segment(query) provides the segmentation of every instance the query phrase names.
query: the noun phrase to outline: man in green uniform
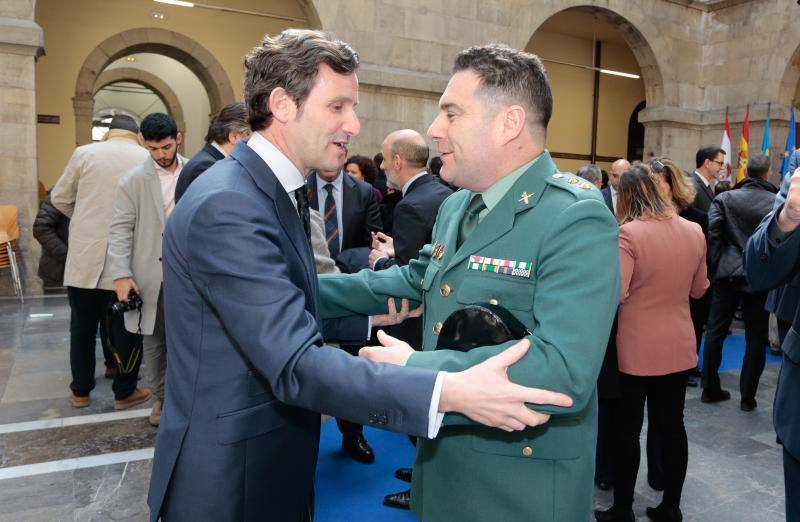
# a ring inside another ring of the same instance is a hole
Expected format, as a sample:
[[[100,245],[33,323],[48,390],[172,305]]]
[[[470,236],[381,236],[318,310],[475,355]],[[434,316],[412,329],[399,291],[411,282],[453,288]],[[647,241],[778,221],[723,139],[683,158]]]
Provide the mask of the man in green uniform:
[[[523,430],[512,419],[503,429],[489,428],[461,415],[446,415],[436,440],[420,440],[413,474],[412,509],[423,521],[543,521],[586,522],[591,512],[596,431],[596,381],[619,296],[617,226],[596,188],[575,176],[558,172],[545,146],[547,125],[552,111],[552,97],[544,68],[536,56],[496,44],[464,50],[456,59],[454,74],[440,100],[440,112],[427,133],[438,144],[443,163],[442,178],[463,189],[446,200],[440,209],[430,245],[424,246],[417,261],[384,271],[321,277],[322,314],[329,317],[385,312],[387,295],[424,302],[424,339],[422,352],[381,333],[382,347],[363,348],[361,355],[375,360],[452,372],[467,368],[509,347],[512,343],[476,348],[468,352],[434,349],[444,320],[454,311],[467,305],[488,302],[505,307],[529,328],[531,347],[525,357],[507,370],[515,383],[564,393],[574,400],[572,408],[532,405],[537,412],[551,415],[548,423]]]

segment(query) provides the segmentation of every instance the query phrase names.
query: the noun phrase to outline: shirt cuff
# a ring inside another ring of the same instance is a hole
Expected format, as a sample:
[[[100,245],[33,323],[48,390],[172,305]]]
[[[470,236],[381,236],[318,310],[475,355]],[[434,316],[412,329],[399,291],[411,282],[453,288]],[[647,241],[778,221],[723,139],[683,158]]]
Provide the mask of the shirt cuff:
[[[427,437],[429,439],[433,439],[437,436],[443,422],[444,417],[444,413],[439,412],[439,407],[440,399],[444,378],[447,372],[439,371],[437,376],[432,395],[429,409]]]
[[[381,256],[373,262],[371,268],[374,272],[376,265],[382,260],[387,259],[390,257],[386,256]]]

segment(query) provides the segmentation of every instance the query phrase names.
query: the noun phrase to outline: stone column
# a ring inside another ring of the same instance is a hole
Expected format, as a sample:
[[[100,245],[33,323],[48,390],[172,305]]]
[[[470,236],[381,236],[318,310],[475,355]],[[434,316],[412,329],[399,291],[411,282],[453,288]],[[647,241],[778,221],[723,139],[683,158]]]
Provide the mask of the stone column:
[[[12,204],[17,206],[21,235],[19,241],[19,257],[25,294],[41,294],[41,283],[36,274],[40,252],[39,245],[32,236],[32,224],[38,210],[38,189],[36,131],[35,59],[43,53],[43,31],[33,20],[33,6],[29,0],[11,0],[0,3],[0,204]],[[13,286],[7,270],[0,273],[0,295],[13,295]]]
[[[702,141],[702,135],[701,114],[697,111],[665,106],[648,107],[639,113],[639,121],[645,126],[644,161],[654,157],[668,157],[685,170],[693,170],[696,152]]]

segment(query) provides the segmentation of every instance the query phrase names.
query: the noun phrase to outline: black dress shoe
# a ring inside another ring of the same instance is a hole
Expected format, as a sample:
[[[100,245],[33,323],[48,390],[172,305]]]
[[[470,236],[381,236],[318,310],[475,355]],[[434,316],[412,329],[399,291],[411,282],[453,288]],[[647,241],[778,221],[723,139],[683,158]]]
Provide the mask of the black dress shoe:
[[[652,520],[656,522],[682,522],[683,519],[681,510],[678,508],[665,508],[660,505],[657,507],[646,507],[646,515]]]
[[[698,382],[696,378],[690,376],[690,377],[687,378],[687,387],[691,387],[695,388],[698,387]]]
[[[716,389],[708,388],[703,390],[701,397],[701,402],[706,403],[712,403],[725,401],[730,399],[731,395],[728,391],[721,389]]]
[[[350,455],[356,461],[366,464],[370,464],[374,462],[375,458],[373,450],[362,434],[357,435],[359,436],[343,438],[342,445],[342,449]]]
[[[746,412],[750,412],[757,408],[757,401],[753,398],[743,398],[740,402],[740,409]]]
[[[635,516],[632,509],[621,509],[614,506],[604,511],[595,510],[595,519],[599,522],[635,522]]]
[[[405,482],[412,483],[412,468],[398,468],[394,474],[395,478]]]
[[[387,495],[385,496],[383,501],[384,505],[401,509],[410,510],[410,502],[411,490],[409,489],[404,491]]]

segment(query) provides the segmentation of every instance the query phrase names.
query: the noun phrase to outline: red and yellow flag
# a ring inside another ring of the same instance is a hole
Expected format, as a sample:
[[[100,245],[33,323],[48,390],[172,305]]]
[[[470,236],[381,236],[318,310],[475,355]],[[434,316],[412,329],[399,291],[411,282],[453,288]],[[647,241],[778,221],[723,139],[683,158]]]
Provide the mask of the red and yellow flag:
[[[749,106],[748,108],[744,122],[739,148],[736,181],[738,183],[746,177],[746,167],[749,155],[748,147],[749,137]]]

